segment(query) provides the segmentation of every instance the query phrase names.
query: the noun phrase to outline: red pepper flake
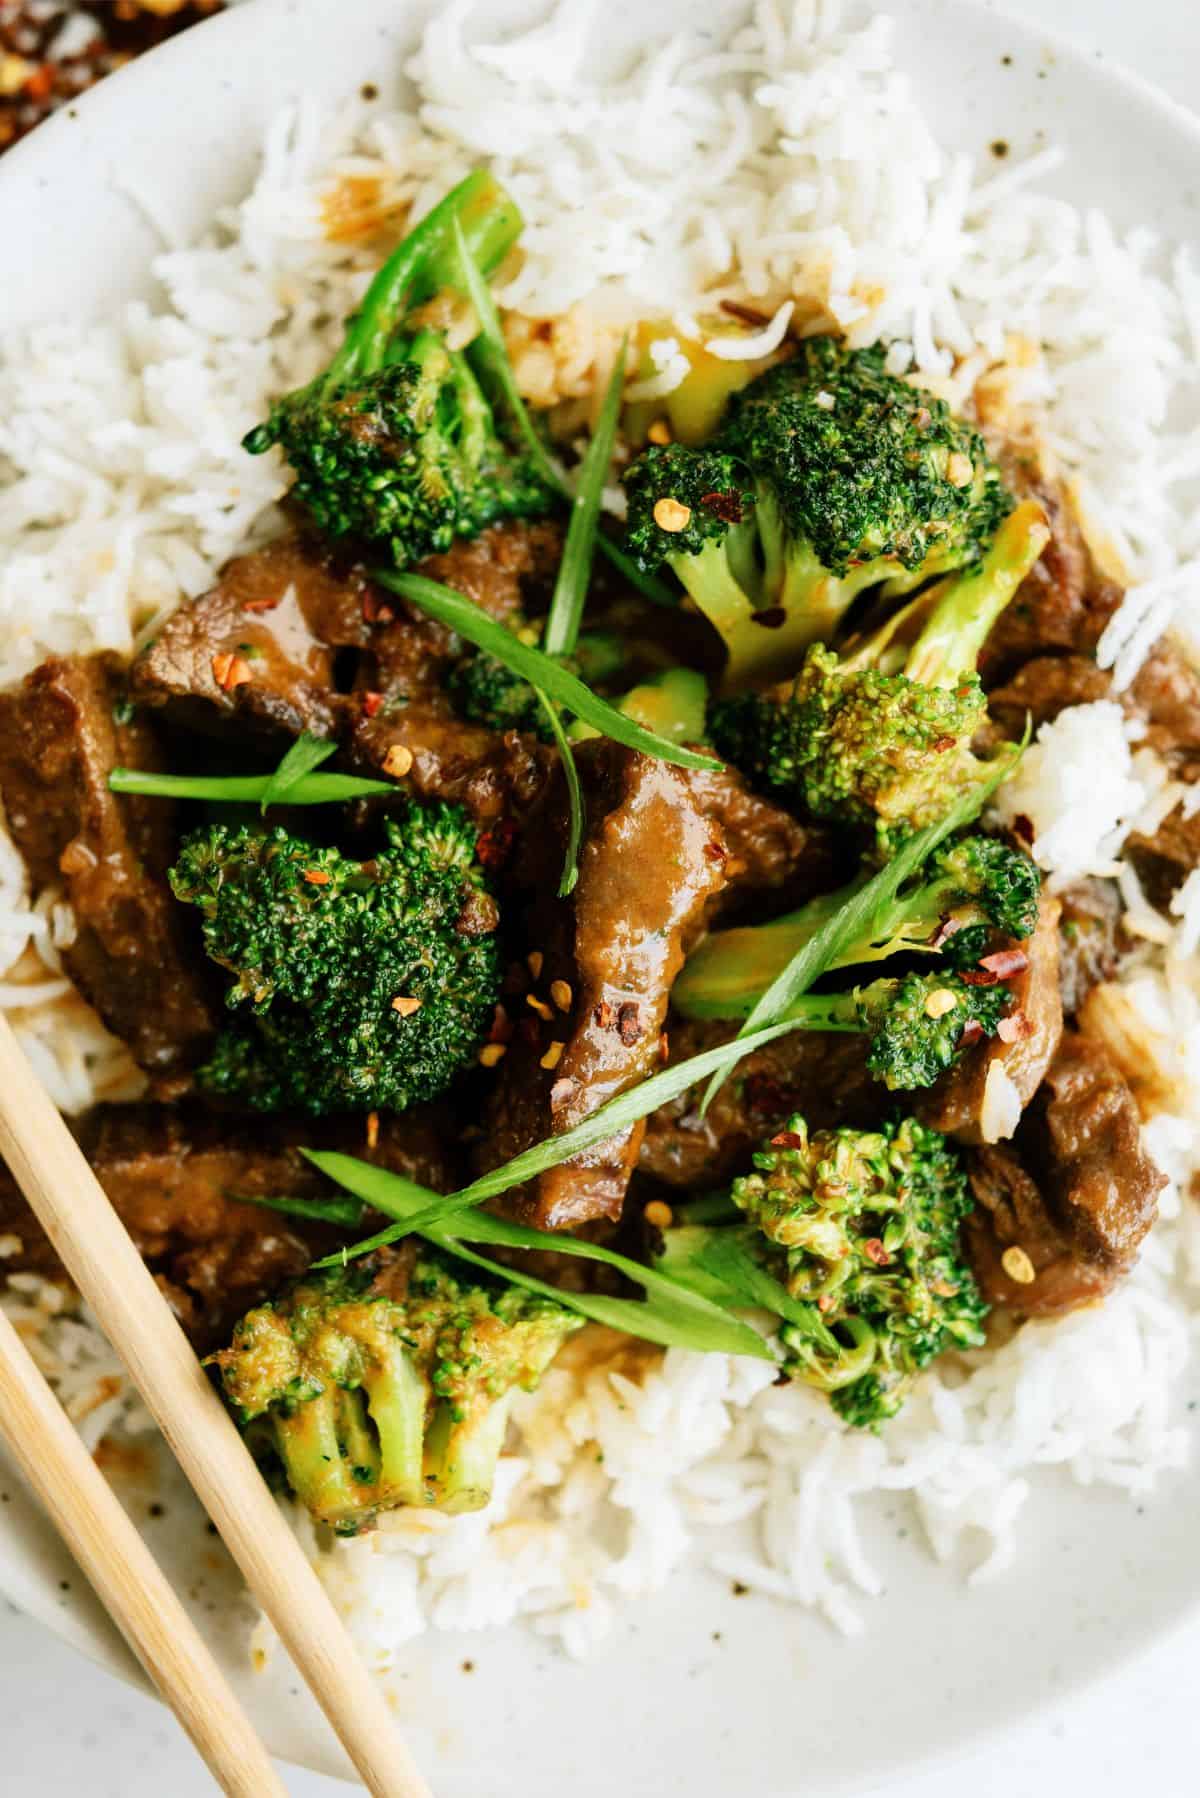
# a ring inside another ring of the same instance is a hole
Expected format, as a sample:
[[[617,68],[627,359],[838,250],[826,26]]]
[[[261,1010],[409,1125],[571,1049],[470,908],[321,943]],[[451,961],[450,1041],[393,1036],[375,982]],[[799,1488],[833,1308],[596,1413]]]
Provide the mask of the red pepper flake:
[[[606,1030],[612,1027],[614,1020],[614,1009],[608,1001],[601,1001],[593,1010],[593,1020],[597,1028]]]
[[[723,298],[719,303],[719,309],[728,315],[750,325],[761,327],[770,323],[770,317],[750,305]]]
[[[36,101],[44,100],[52,93],[54,84],[54,65],[47,61],[24,82],[24,92],[29,99]]]
[[[785,609],[781,606],[775,606],[751,613],[752,621],[763,628],[774,630],[781,628],[786,622],[787,615]]]
[[[669,1039],[668,1034],[665,1030],[660,1032],[658,1042],[658,1049],[661,1062],[665,1065],[669,1059]]]
[[[935,949],[942,947],[947,940],[963,927],[963,920],[956,918],[951,914],[945,913],[940,918],[938,927],[930,941],[930,948]]]
[[[211,666],[213,677],[219,687],[227,692],[252,680],[252,672],[249,664],[242,656],[222,651],[211,658]]]
[[[823,1293],[818,1296],[817,1303],[818,1312],[825,1313],[834,1308],[834,1300],[831,1294]]]
[[[380,692],[368,690],[363,693],[362,700],[362,706],[364,714],[367,718],[372,718],[377,715],[383,705],[383,696]]]
[[[865,1240],[863,1246],[864,1252],[875,1265],[883,1267],[890,1264],[891,1258],[884,1246],[881,1239],[875,1237]]]
[[[373,1151],[377,1147],[379,1139],[380,1123],[378,1111],[370,1111],[366,1119],[366,1144],[369,1151]]]
[[[383,603],[375,591],[369,591],[363,596],[362,607],[362,614],[365,621],[372,624],[388,624],[395,620],[395,611],[391,606]]]
[[[934,740],[931,746],[933,753],[943,753],[953,748],[957,740],[953,735],[944,735]]]
[[[725,863],[728,853],[723,844],[714,840],[706,843],[703,850],[704,858],[715,864]]]
[[[795,1150],[803,1150],[805,1146],[805,1138],[798,1133],[786,1130],[778,1133],[770,1139],[770,1145]]]
[[[244,600],[241,607],[243,611],[253,613],[264,613],[272,611],[281,603],[282,593]]]
[[[1029,958],[1026,950],[1018,946],[989,954],[981,959],[980,966],[996,976],[997,980],[1006,980],[1026,970],[1029,965]]]
[[[962,1049],[971,1046],[983,1039],[985,1034],[982,1024],[978,1020],[972,1019],[966,1022],[958,1040],[957,1048]]]
[[[502,818],[478,838],[476,852],[478,860],[486,870],[495,871],[503,867],[508,860],[516,840],[517,828],[515,821],[509,818]]]
[[[737,493],[717,490],[701,495],[700,504],[724,522],[735,526],[743,521],[744,512],[741,500]]]
[[[999,983],[999,975],[988,969],[981,967],[973,969],[965,969],[960,971],[960,977],[966,985],[974,987],[990,987]]]
[[[643,1034],[638,1005],[633,1002],[626,1002],[617,1009],[617,1030],[623,1046],[634,1046]]]
[[[302,872],[305,883],[320,887],[330,884],[331,875],[326,871],[321,869],[307,869]]]

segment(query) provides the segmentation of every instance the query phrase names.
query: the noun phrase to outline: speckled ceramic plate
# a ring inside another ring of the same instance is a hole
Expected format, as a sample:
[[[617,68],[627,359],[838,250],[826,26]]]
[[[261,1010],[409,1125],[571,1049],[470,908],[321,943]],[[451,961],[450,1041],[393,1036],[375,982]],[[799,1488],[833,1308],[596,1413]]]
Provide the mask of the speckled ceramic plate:
[[[576,1667],[524,1632],[421,1640],[406,1657],[396,1683],[400,1717],[440,1798],[539,1798],[621,1792],[665,1798],[746,1791],[768,1798],[804,1791],[830,1798],[919,1765],[1064,1694],[1172,1626],[1200,1598],[1200,1471],[1166,1482],[1143,1514],[1125,1499],[1046,1478],[1028,1508],[1018,1565],[998,1584],[969,1592],[955,1567],[940,1567],[884,1518],[876,1554],[889,1582],[864,1638],[840,1641],[820,1621],[700,1575],[677,1580],[663,1596],[638,1604],[592,1663]],[[184,238],[248,186],[263,125],[279,104],[302,91],[332,97],[397,73],[429,0],[259,0],[200,27],[119,75],[44,128],[0,165],[0,231],[7,277],[0,286],[0,325],[82,311],[100,316],[114,300],[148,288],[156,217]],[[934,100],[948,142],[977,150],[1002,137],[1019,153],[1052,136],[1072,152],[1054,187],[1069,199],[1105,206],[1122,224],[1145,218],[1175,237],[1194,236],[1200,184],[1200,131],[1190,117],[1140,83],[963,0],[890,0],[920,85]],[[147,1530],[278,1754],[323,1770],[345,1771],[332,1739],[285,1664],[257,1677],[243,1666],[244,1616],[217,1546],[183,1496],[167,1494],[167,1516]],[[134,1676],[130,1663],[41,1518],[6,1478],[11,1501],[0,1509],[0,1587],[29,1613],[119,1673]],[[647,15],[644,0],[611,0],[605,16],[615,38],[633,43]],[[657,0],[654,26],[709,10],[722,11],[724,0]]]

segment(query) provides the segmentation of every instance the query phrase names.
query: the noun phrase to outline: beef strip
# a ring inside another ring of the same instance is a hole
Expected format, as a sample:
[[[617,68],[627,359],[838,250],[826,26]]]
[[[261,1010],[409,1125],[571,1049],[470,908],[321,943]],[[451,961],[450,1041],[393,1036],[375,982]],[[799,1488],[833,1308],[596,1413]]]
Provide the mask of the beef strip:
[[[1045,510],[1052,535],[1045,550],[991,631],[979,661],[985,686],[996,685],[1033,656],[1054,652],[1092,656],[1105,627],[1123,599],[1122,589],[1101,574],[1088,548],[1065,488],[1038,468],[1034,457],[1001,451],[1000,461],[1007,482],[1020,498],[1035,498]]]
[[[0,791],[12,836],[27,862],[35,890],[62,880],[76,920],[76,939],[64,952],[65,967],[108,1026],[129,1045],[137,1061],[149,1071],[164,1075],[198,1060],[211,1039],[214,1019],[200,955],[192,948],[164,877],[174,853],[174,809],[162,799],[113,795],[107,783],[113,765],[160,766],[157,745],[144,719],[118,723],[113,714],[120,692],[116,674],[103,659],[54,659],[41,664],[18,688],[0,694]]]
[[[985,1147],[970,1152],[970,1178],[977,1205],[964,1226],[965,1249],[986,1298],[1029,1315],[1053,1315],[1099,1300],[1128,1272],[1157,1213],[1157,1195],[1166,1181],[1141,1150],[1137,1109],[1131,1091],[1103,1046],[1073,1032],[1066,1032],[1044,1082],[1020,1124],[1012,1143]],[[1019,1248],[1026,1259],[1010,1256],[1004,1266],[1005,1250]]]
[[[797,1032],[748,1055],[733,1071],[702,1118],[699,1112],[699,1092],[694,1089],[650,1115],[639,1157],[639,1170],[670,1187],[698,1194],[749,1168],[752,1153],[791,1114],[799,1111],[814,1130],[845,1125],[872,1127],[895,1108],[888,1092],[870,1077],[866,1067],[868,1040],[853,1034]],[[669,1032],[671,1063],[677,1063],[731,1038],[737,1026],[672,1019]]]
[[[1122,928],[1123,905],[1115,882],[1086,877],[1058,893],[1061,909],[1059,925],[1059,983],[1064,1015],[1074,1018],[1096,985],[1113,978],[1131,945]]]
[[[981,1119],[989,1070],[998,1063],[1015,1087],[1022,1106],[1027,1104],[1040,1084],[1058,1046],[1064,1024],[1059,982],[1058,901],[1043,893],[1036,930],[1024,946],[1028,957],[1027,967],[1007,983],[1017,1012],[1025,1021],[1028,1034],[1009,1043],[996,1036],[968,1049],[928,1092],[916,1097],[916,1113],[929,1126],[969,1143],[982,1142]]]
[[[577,760],[587,799],[589,824],[572,901],[556,898],[566,831],[563,783],[557,778],[528,820],[513,858],[511,916],[522,906],[526,940],[537,970],[530,1006],[519,989],[508,1003],[518,1020],[487,1114],[483,1167],[496,1166],[533,1144],[570,1129],[605,1102],[658,1069],[669,992],[708,903],[723,883],[726,855],[719,828],[698,808],[682,770],[600,739],[580,746]],[[507,1210],[544,1228],[566,1228],[597,1217],[618,1218],[645,1128],[639,1124],[504,1197]],[[563,1045],[557,1060],[546,1066],[554,1042]]]
[[[692,795],[702,811],[720,827],[727,854],[725,883],[709,907],[708,922],[739,908],[749,896],[754,900],[756,922],[777,910],[793,908],[839,883],[832,833],[819,824],[802,822],[775,804],[750,790],[739,772],[727,766],[719,771],[691,770],[685,775]]]
[[[256,1119],[252,1135],[224,1116],[191,1106],[116,1105],[96,1108],[78,1123],[81,1146],[141,1254],[156,1273],[198,1346],[211,1347],[243,1311],[304,1270],[315,1254],[330,1251],[342,1237],[326,1227],[238,1201],[233,1194],[329,1197],[335,1189],[300,1153],[301,1146],[343,1149],[444,1192],[455,1184],[445,1146],[450,1134],[441,1115],[423,1110],[381,1119],[376,1146],[368,1146],[362,1121]],[[53,1277],[62,1273],[49,1243],[0,1162],[0,1234],[18,1237],[22,1247],[3,1261],[4,1271],[32,1270]]]
[[[170,707],[170,714],[191,728],[226,730],[231,723],[263,742],[303,731],[340,740],[352,760],[366,771],[390,773],[398,747],[412,754],[403,785],[417,796],[462,801],[482,820],[494,818],[510,802],[527,803],[540,784],[548,759],[539,746],[510,732],[506,737],[459,719],[443,692],[443,676],[463,647],[455,634],[370,581],[364,569],[302,535],[291,535],[228,564],[213,590],[177,610],[133,667],[133,690],[147,703]],[[553,524],[502,524],[422,564],[419,572],[457,589],[501,622],[532,605],[547,586],[561,539]]]
[[[1029,717],[1035,731],[1070,706],[1093,703],[1108,697],[1111,685],[1111,675],[1088,656],[1070,654],[1034,656],[988,694],[989,717],[1006,741],[1020,741]]]

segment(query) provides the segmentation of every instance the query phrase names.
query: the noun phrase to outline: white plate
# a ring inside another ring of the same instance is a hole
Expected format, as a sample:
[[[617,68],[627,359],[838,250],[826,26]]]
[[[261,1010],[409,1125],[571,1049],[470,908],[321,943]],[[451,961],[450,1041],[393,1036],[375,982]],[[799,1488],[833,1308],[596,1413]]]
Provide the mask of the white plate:
[[[1145,1506],[1047,1476],[1025,1515],[1019,1563],[1001,1583],[969,1592],[955,1567],[937,1568],[906,1528],[901,1506],[882,1516],[876,1556],[889,1582],[864,1638],[844,1642],[813,1618],[696,1575],[633,1607],[623,1625],[586,1668],[571,1664],[524,1632],[422,1639],[406,1656],[397,1685],[399,1715],[440,1798],[545,1798],[553,1792],[706,1795],[744,1789],[764,1798],[805,1791],[833,1798],[949,1751],[1086,1681],[1179,1621],[1200,1597],[1199,1472],[1168,1480]],[[0,242],[7,248],[0,325],[73,313],[99,315],[116,300],[147,289],[156,218],[184,238],[248,185],[262,127],[280,103],[304,91],[331,98],[372,80],[386,92],[431,0],[256,0],[154,53],[51,122],[0,164]],[[1017,155],[1057,139],[1072,152],[1054,187],[1073,202],[1103,205],[1122,226],[1147,219],[1171,237],[1194,238],[1200,186],[1200,130],[1189,116],[1142,84],[963,0],[891,0],[902,49],[949,143],[980,151],[1002,137]],[[245,1615],[217,1549],[178,1495],[148,1532],[278,1753],[321,1770],[343,1771],[337,1749],[286,1665],[254,1677],[242,1665]],[[8,1478],[0,1511],[0,1590],[84,1651],[127,1676],[130,1664],[46,1526]],[[645,0],[611,0],[605,15],[613,46],[635,42]],[[657,0],[654,29],[676,19],[697,25],[697,0]],[[503,21],[502,4],[480,9]]]

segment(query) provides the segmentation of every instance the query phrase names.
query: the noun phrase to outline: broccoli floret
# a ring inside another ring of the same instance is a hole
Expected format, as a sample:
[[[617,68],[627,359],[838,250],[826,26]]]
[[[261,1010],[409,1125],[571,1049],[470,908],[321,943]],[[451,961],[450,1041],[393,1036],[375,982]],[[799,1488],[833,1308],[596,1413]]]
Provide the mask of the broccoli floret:
[[[1001,526],[978,566],[933,586],[851,652],[841,655],[818,643],[810,648],[798,675],[781,690],[735,695],[710,708],[709,725],[712,744],[756,785],[817,817],[873,831],[885,859],[902,836],[941,817],[967,789],[988,777],[989,764],[972,753],[971,740],[986,715],[986,700],[974,667],[985,637],[1046,544],[1047,533],[1041,509],[1032,502],[1021,505]],[[905,647],[904,636],[916,629],[915,640]]]
[[[1028,856],[998,839],[974,834],[942,846],[831,966],[841,968],[882,961],[898,954],[938,954],[942,964],[958,970],[974,967],[999,938],[1023,940],[1036,928],[1041,880],[1037,867]],[[862,882],[857,880],[765,925],[739,927],[709,935],[689,959],[672,992],[672,1004],[682,1015],[695,1018],[745,1018],[777,976],[826,922],[854,898]]]
[[[214,823],[187,838],[169,878],[177,898],[200,908],[205,950],[234,976],[225,1000],[239,1021],[221,1034],[211,1060],[197,1074],[201,1088],[266,1112],[291,1107],[313,1114],[380,1108],[399,1110],[439,1094],[473,1058],[492,1017],[500,980],[496,906],[475,855],[476,832],[462,808],[435,804],[387,821],[387,847],[365,865],[276,828],[263,832]]]
[[[499,265],[520,234],[522,219],[505,189],[488,174],[478,171],[455,188],[405,239],[379,271],[331,363],[314,381],[276,401],[267,420],[246,435],[243,447],[256,455],[278,443],[297,475],[292,493],[323,530],[383,549],[398,569],[449,547],[457,537],[470,537],[501,519],[540,516],[556,501],[528,453],[514,451],[502,441],[483,391],[463,356],[432,330],[405,330],[411,310],[457,279],[452,227],[457,219],[471,253],[486,274]]]
[[[794,358],[769,370],[732,397],[720,429],[707,447],[648,448],[624,476],[629,506],[629,547],[644,571],[668,564],[725,641],[728,686],[788,672],[808,645],[833,636],[859,592],[885,583],[902,592],[921,580],[978,563],[1014,503],[978,433],[952,414],[944,402],[887,372],[884,345],[850,351],[829,337],[803,343]]]
[[[980,1346],[987,1308],[958,1249],[958,1227],[973,1204],[962,1157],[944,1137],[909,1117],[873,1133],[846,1129],[811,1134],[797,1115],[754,1156],[754,1172],[733,1182],[732,1197],[739,1208],[763,1233],[781,1262],[779,1273],[793,1298],[812,1304],[839,1346],[832,1355],[820,1333],[786,1321],[779,1330],[788,1373],[828,1392],[835,1409],[852,1425],[875,1428],[900,1409],[917,1373],[946,1348]]]
[[[785,1015],[805,1029],[864,1034],[870,1041],[866,1064],[872,1075],[890,1090],[914,1090],[932,1085],[969,1043],[994,1034],[1011,997],[1002,983],[971,984],[957,974],[909,974],[897,979],[881,979],[851,991],[802,995]]]
[[[466,655],[452,666],[445,680],[446,691],[459,716],[501,732],[514,730],[532,733],[548,743],[554,736],[532,685],[499,660],[482,651]],[[620,670],[626,657],[619,639],[605,632],[582,633],[570,655],[555,658],[563,667],[590,685],[605,682]],[[540,627],[514,624],[509,627],[535,641]]]
[[[316,1519],[346,1536],[368,1529],[380,1512],[406,1504],[464,1513],[489,1503],[513,1391],[534,1389],[564,1341],[584,1320],[549,1299],[507,1286],[462,1280],[448,1261],[423,1247],[415,1256],[379,1254],[335,1269],[312,1270],[271,1302],[253,1309],[236,1327],[230,1347],[214,1356],[228,1402],[260,1457],[279,1460],[290,1488]]]

